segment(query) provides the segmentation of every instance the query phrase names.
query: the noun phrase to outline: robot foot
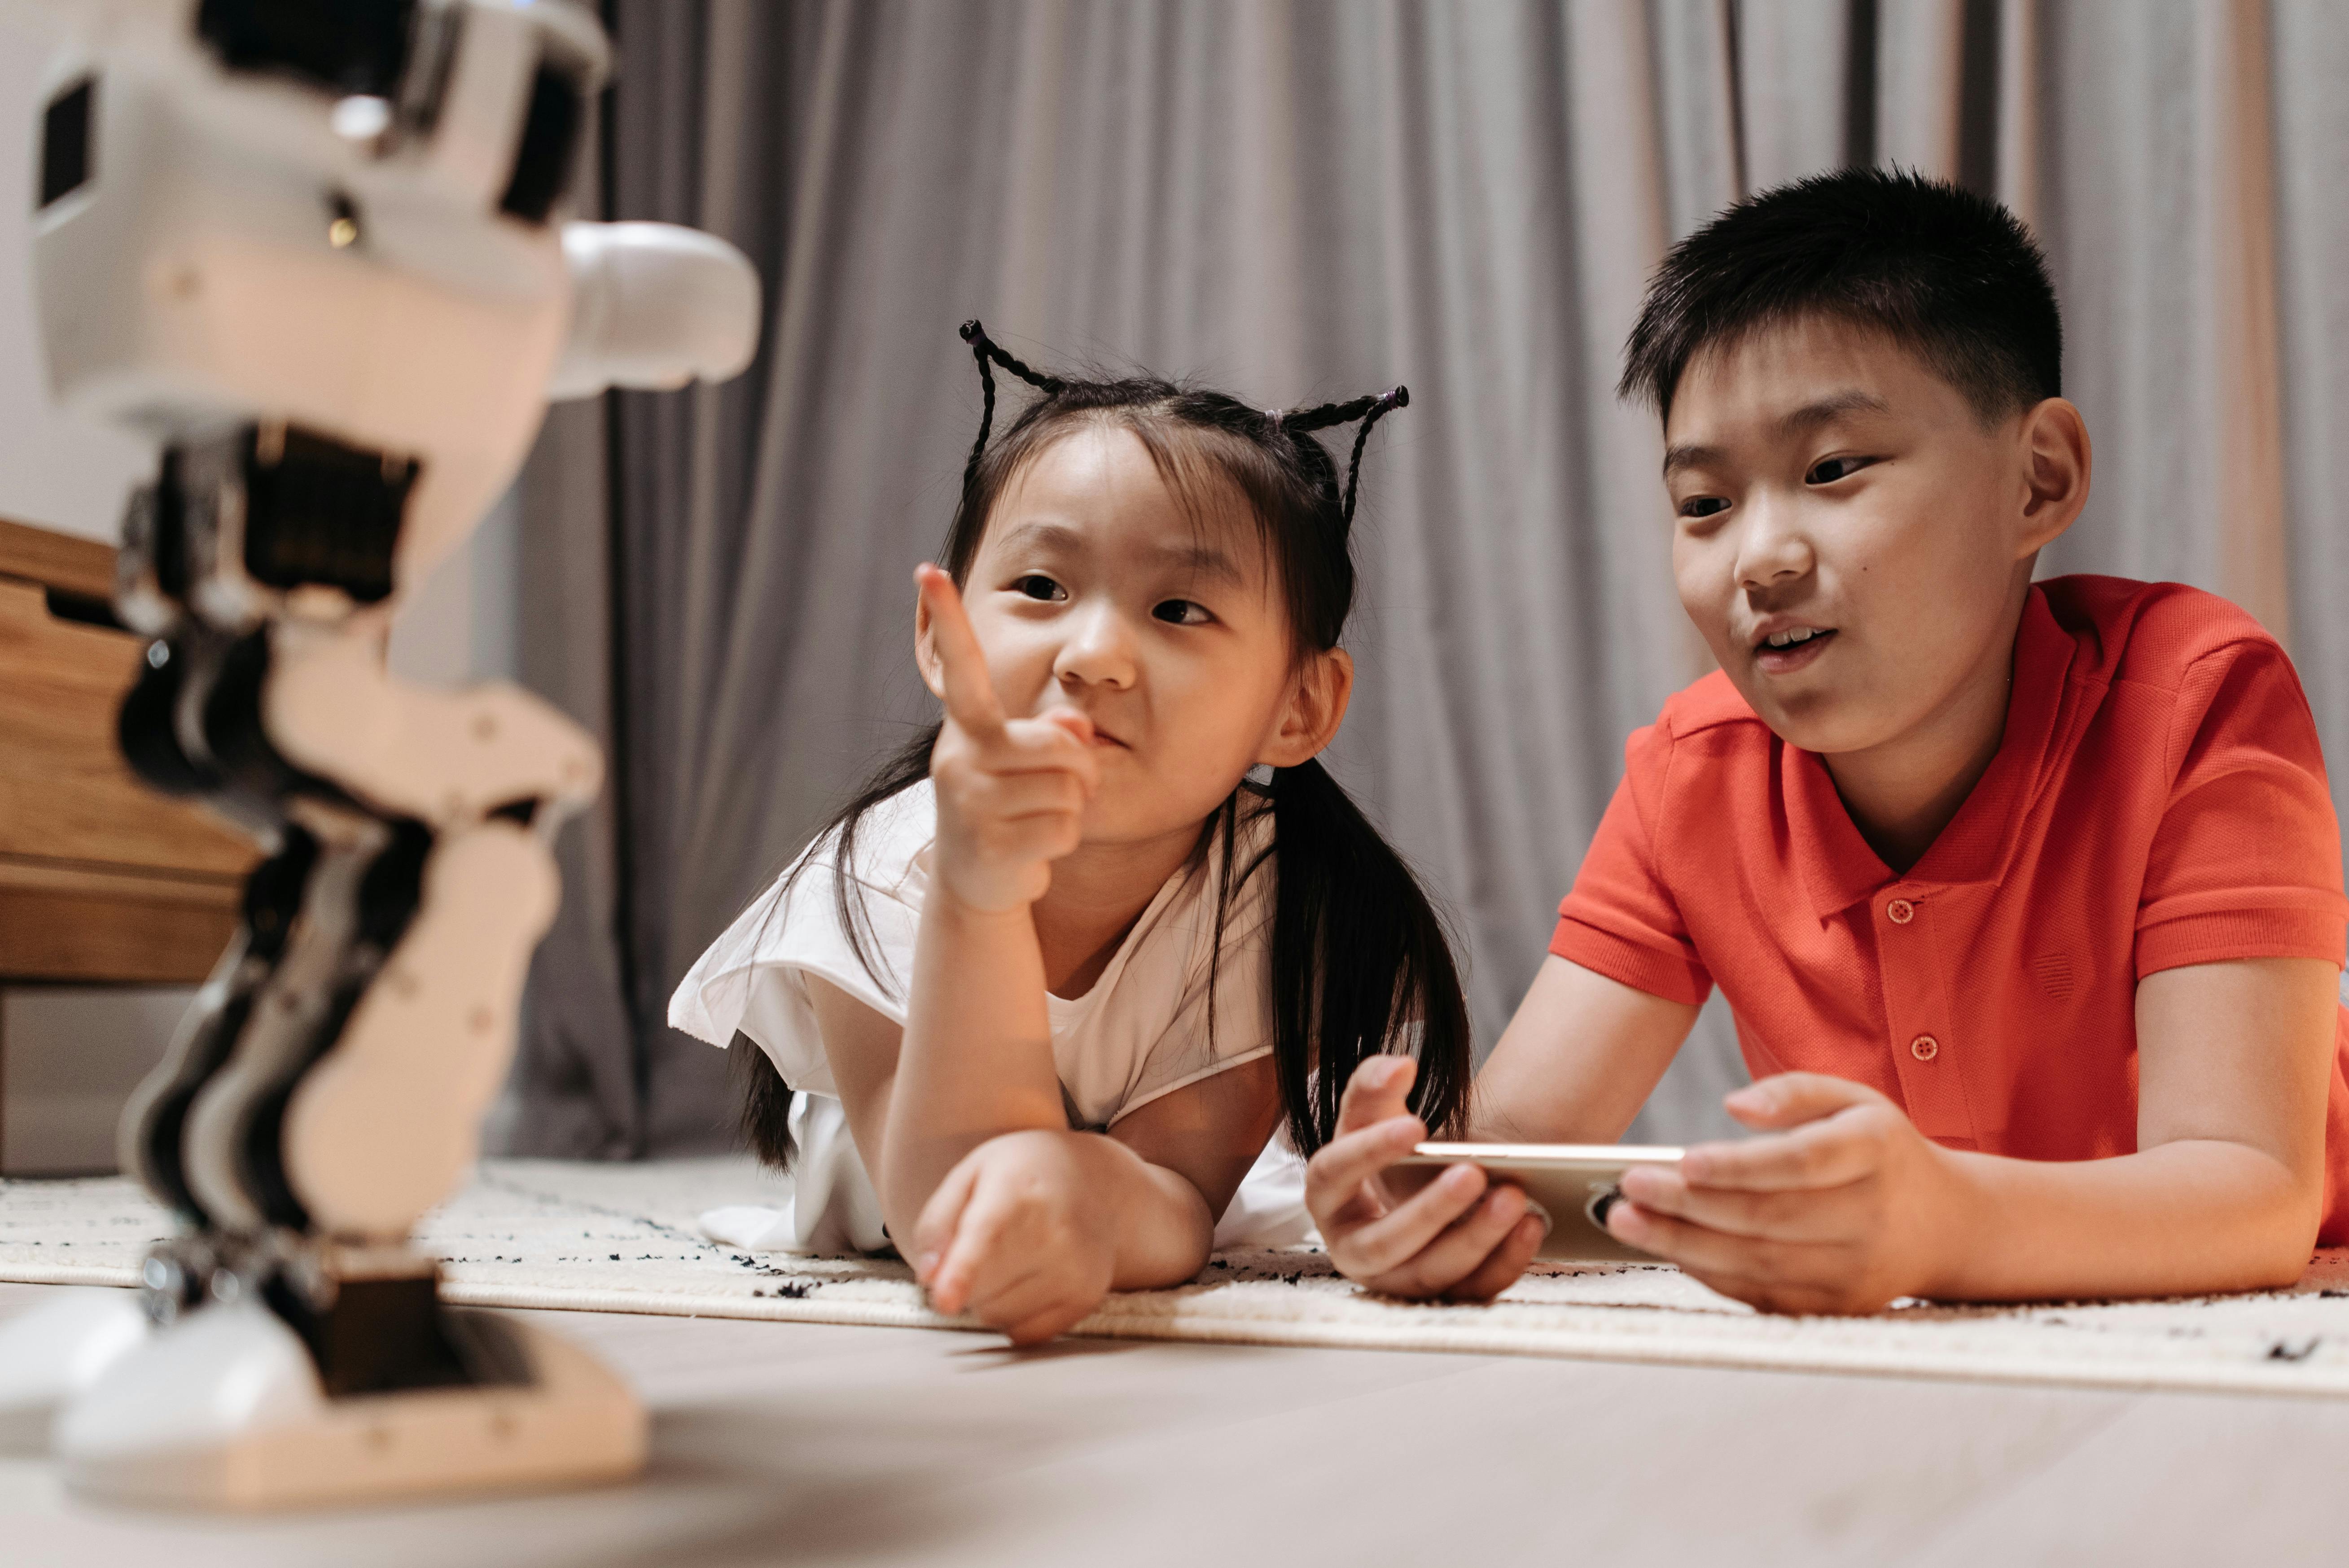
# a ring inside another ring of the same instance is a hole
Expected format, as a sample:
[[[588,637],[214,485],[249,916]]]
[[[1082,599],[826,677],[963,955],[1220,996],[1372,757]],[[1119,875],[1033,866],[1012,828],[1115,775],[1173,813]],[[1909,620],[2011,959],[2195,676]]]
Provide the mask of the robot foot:
[[[647,1420],[631,1389],[582,1349],[554,1335],[495,1315],[442,1307],[427,1265],[342,1281],[327,1308],[290,1311],[282,1282],[187,1316],[119,1356],[57,1418],[54,1444],[67,1484],[87,1496],[146,1504],[242,1511],[353,1504],[420,1494],[594,1485],[628,1478],[643,1467]]]
[[[47,1450],[52,1417],[57,1408],[98,1380],[109,1368],[148,1339],[151,1323],[137,1294],[119,1289],[92,1287],[60,1291],[40,1305],[0,1324],[0,1455],[30,1454]]]

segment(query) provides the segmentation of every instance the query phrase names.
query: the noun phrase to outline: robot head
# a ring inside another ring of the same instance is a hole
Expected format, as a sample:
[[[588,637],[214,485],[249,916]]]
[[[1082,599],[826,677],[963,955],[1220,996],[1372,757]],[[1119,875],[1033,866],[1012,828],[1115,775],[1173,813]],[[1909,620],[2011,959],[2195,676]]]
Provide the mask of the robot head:
[[[560,0],[84,0],[57,7],[71,33],[47,76],[35,243],[36,285],[53,397],[81,417],[150,435],[166,452],[148,524],[202,537],[187,584],[215,620],[252,622],[274,606],[338,614],[382,603],[462,539],[515,473],[539,423],[573,311],[559,209],[609,56],[605,36],[588,15]]]

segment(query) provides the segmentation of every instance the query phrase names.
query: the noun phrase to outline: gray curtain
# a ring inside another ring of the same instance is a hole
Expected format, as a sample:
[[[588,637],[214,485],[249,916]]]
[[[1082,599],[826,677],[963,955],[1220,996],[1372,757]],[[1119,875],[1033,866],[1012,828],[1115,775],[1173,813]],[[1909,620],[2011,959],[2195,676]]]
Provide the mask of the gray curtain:
[[[2180,578],[2229,593],[2289,641],[2336,756],[2349,756],[2349,636],[2328,609],[2349,562],[2337,518],[2349,472],[2349,224],[2334,190],[2349,140],[2349,13],[2322,0],[1795,0],[1421,4],[1404,0],[618,0],[620,66],[599,189],[616,216],[678,219],[724,232],[756,258],[771,290],[762,357],[739,383],[674,397],[624,396],[554,419],[524,484],[530,558],[551,562],[524,619],[526,675],[605,733],[616,751],[612,795],[565,842],[571,901],[533,975],[531,1024],[499,1135],[508,1148],[594,1153],[673,1151],[720,1144],[729,1107],[720,1054],[667,1031],[662,1006],[680,973],[878,755],[927,714],[908,658],[911,565],[940,542],[979,398],[955,324],[974,314],[1024,356],[1190,373],[1269,406],[1410,384],[1414,402],[1371,442],[1357,536],[1366,590],[1350,634],[1362,678],[1334,764],[1457,913],[1480,1040],[1495,1038],[1543,954],[1556,909],[1615,782],[1625,736],[1705,664],[1671,591],[1654,422],[1613,400],[1618,352],[1646,277],[1671,241],[1744,192],[1855,161],[1910,165],[2002,197],[2037,226],[2053,256],[2072,337],[2065,375],[2098,440],[2095,500],[2047,567]],[[1686,1138],[1723,1126],[1717,1096],[1744,1076],[1718,1001],[1644,1116],[1642,1135]]]

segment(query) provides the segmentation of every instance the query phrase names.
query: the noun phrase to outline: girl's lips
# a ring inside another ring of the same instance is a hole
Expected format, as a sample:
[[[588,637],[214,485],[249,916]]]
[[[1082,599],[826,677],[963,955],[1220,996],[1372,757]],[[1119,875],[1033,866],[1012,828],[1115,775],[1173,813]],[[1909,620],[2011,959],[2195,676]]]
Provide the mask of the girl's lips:
[[[1773,647],[1766,645],[1755,650],[1755,665],[1764,674],[1773,676],[1787,675],[1804,668],[1819,657],[1837,634],[1833,630],[1818,632],[1804,643],[1785,647]]]

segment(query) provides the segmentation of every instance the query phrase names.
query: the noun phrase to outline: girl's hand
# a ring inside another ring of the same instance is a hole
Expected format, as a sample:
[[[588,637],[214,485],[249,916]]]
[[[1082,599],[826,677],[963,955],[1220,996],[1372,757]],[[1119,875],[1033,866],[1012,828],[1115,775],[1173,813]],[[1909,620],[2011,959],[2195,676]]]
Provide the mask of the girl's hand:
[[[945,704],[945,719],[930,764],[939,815],[935,869],[939,883],[968,909],[996,912],[1025,907],[1041,896],[1050,882],[1050,862],[1077,848],[1083,811],[1099,780],[1092,727],[1083,715],[1065,710],[1031,719],[1007,719],[957,588],[948,574],[926,562],[915,573],[931,627],[936,668],[925,668],[925,679]]]
[[[1491,1186],[1478,1166],[1460,1163],[1437,1173],[1423,1168],[1392,1170],[1428,1131],[1405,1103],[1417,1067],[1411,1057],[1384,1054],[1361,1062],[1344,1090],[1336,1136],[1308,1162],[1307,1202],[1335,1267],[1355,1282],[1384,1295],[1484,1302],[1500,1294],[1521,1274],[1547,1233],[1542,1219],[1527,1212],[1525,1194],[1513,1185]]]
[[[1114,1185],[1096,1165],[1109,1151],[1099,1136],[1069,1131],[1029,1130],[998,1136],[971,1151],[950,1172],[918,1217],[912,1254],[916,1278],[926,1286],[936,1310],[950,1315],[967,1311],[1022,1346],[1042,1342],[1070,1328],[1093,1311],[1112,1287],[1116,1254],[1115,1218],[1100,1196]]]
[[[1759,1081],[1726,1097],[1728,1110],[1746,1126],[1781,1135],[1692,1148],[1677,1169],[1646,1166],[1627,1171],[1607,1227],[1621,1240],[1674,1262],[1706,1285],[1766,1311],[1796,1314],[1866,1314],[1902,1295],[1930,1294],[1969,1243],[1965,1180],[1950,1155],[1925,1138],[1890,1099],[1865,1086],[1820,1074],[1787,1073]]]

